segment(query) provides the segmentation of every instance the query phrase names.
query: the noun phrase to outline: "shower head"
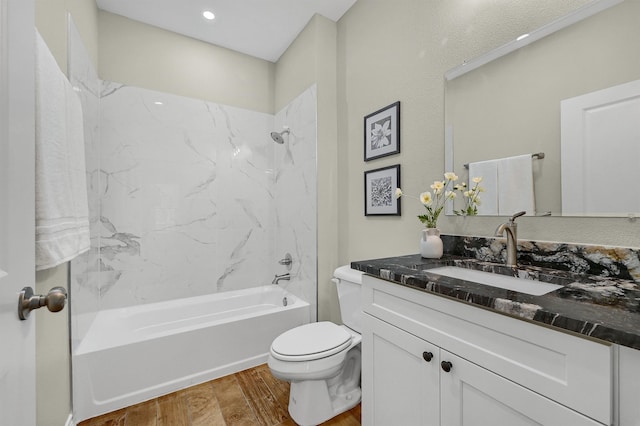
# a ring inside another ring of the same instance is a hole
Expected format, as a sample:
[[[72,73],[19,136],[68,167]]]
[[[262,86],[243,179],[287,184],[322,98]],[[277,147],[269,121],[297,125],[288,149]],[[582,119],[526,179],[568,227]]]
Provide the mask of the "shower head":
[[[274,141],[275,142],[279,144],[283,144],[284,140],[283,136],[284,134],[288,134],[290,133],[290,129],[286,128],[281,132],[271,132],[271,137]]]

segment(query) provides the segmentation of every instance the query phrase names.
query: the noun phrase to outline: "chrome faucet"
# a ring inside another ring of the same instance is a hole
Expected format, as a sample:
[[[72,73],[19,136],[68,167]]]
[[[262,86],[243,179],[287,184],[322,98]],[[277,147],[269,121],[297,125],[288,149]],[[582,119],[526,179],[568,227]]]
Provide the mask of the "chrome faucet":
[[[292,257],[290,253],[286,253],[284,258],[278,261],[279,264],[282,265],[286,266],[286,267],[289,272],[292,268],[292,264],[293,262]]]
[[[526,214],[526,211],[522,211],[514,214],[509,220],[509,221],[498,226],[495,232],[495,237],[502,237],[506,231],[507,242],[506,246],[507,254],[506,265],[513,267],[517,266],[517,224],[515,223],[515,219]]]
[[[285,274],[277,275],[277,273],[272,281],[272,284],[276,285],[282,280],[287,280],[287,281],[291,279],[291,277],[289,273],[283,273]]]

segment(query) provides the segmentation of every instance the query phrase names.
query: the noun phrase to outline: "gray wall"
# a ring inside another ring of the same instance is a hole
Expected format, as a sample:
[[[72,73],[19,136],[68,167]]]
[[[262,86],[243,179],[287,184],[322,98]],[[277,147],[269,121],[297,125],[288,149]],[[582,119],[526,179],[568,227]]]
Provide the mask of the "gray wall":
[[[267,113],[274,113],[274,64],[266,61],[128,19],[108,12],[99,11],[99,77],[104,80],[190,97]]]

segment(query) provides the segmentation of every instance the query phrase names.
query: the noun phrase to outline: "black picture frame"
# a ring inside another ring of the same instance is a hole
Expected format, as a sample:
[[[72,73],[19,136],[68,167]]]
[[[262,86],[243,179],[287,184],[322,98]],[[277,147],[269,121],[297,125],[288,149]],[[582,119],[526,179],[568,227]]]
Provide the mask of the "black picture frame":
[[[364,172],[364,216],[401,216],[401,206],[400,199],[397,199],[395,195],[396,188],[400,187],[400,164],[381,168]]]
[[[364,161],[368,161],[379,158],[395,154],[400,153],[400,101],[397,101],[374,112],[364,117]]]

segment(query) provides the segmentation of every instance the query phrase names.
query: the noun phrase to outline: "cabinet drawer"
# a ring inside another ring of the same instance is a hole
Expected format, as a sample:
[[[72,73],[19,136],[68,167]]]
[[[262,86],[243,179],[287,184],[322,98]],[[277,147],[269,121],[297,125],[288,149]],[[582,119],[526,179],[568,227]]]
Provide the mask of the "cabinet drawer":
[[[521,385],[586,415],[604,424],[612,424],[612,347],[490,311],[446,298],[403,286],[365,275],[363,282],[363,310],[371,315],[396,326]]]

